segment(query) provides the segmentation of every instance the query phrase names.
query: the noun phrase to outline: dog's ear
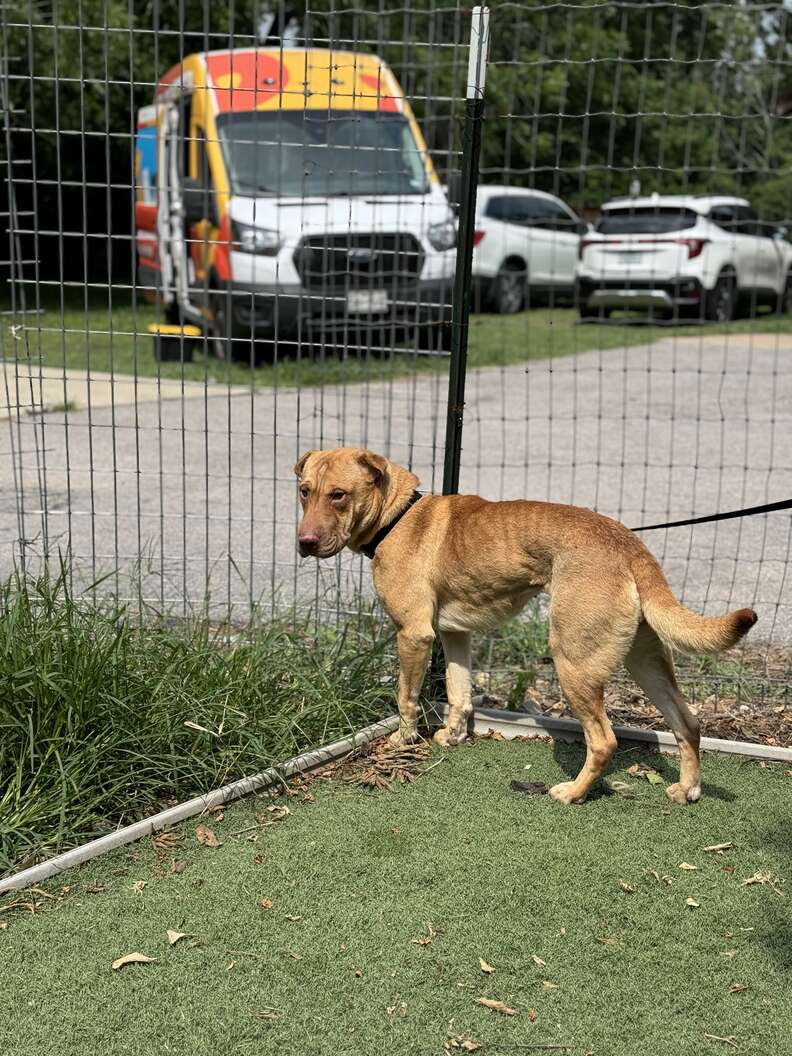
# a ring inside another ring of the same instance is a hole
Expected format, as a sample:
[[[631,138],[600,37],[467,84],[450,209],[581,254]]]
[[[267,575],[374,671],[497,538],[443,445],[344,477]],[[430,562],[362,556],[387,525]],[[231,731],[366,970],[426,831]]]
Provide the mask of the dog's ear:
[[[367,450],[362,450],[358,455],[357,459],[358,463],[370,473],[372,480],[376,485],[381,486],[386,479],[388,467],[388,460],[383,456]]]
[[[315,453],[312,449],[308,451],[299,458],[294,467],[294,473],[299,478],[302,474],[303,469],[309,457]]]

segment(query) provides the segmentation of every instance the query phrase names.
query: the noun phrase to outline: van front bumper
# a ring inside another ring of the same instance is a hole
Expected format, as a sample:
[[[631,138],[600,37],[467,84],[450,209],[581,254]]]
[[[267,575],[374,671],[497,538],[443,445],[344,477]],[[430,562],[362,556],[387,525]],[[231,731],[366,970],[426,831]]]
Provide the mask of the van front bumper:
[[[231,283],[225,289],[230,295],[234,327],[240,334],[263,340],[298,336],[303,332],[342,332],[349,327],[382,330],[390,328],[409,330],[417,326],[450,324],[453,280],[444,278],[420,281],[408,289],[387,292],[387,303],[384,309],[371,312],[351,310],[360,307],[360,298],[356,306],[336,291],[321,295],[307,291],[299,285],[289,286],[248,285]],[[349,293],[371,293],[370,289],[356,289]]]

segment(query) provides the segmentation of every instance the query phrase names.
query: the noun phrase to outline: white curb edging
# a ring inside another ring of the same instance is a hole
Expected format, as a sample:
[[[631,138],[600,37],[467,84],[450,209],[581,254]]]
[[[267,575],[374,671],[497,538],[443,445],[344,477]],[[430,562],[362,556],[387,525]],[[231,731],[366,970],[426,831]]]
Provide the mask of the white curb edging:
[[[236,781],[129,825],[4,879],[0,880],[0,893],[23,888],[39,883],[73,866],[86,862],[111,850],[151,835],[168,826],[201,814],[212,808],[267,788],[279,781],[295,774],[309,771],[336,760],[369,742],[392,732],[398,728],[399,716],[395,715],[367,727],[355,734],[324,747],[307,752],[287,760],[284,764]]]
[[[540,738],[551,737],[563,740],[578,740],[583,737],[582,728],[578,721],[570,718],[537,715],[476,707],[474,714],[474,732],[481,735],[493,729],[508,739],[520,736]],[[792,748],[706,737],[701,737],[700,750],[753,757],[752,758],[792,763]],[[635,742],[654,747],[665,754],[677,754],[678,750],[676,740],[670,732],[615,725],[613,729],[618,740]]]

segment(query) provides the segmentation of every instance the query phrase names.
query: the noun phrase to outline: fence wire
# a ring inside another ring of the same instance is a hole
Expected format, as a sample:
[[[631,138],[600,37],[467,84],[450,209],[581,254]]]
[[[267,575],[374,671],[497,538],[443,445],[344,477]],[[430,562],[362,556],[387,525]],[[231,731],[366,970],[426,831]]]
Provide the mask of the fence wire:
[[[76,584],[97,582],[143,611],[187,614],[199,607],[241,623],[253,611],[312,610],[318,622],[353,619],[372,604],[369,568],[348,554],[322,566],[296,557],[294,462],[305,449],[365,445],[415,469],[426,491],[441,490],[454,248],[448,234],[457,197],[471,12],[460,4],[434,2],[280,5],[134,4],[79,0],[77,4],[5,2],[2,9],[4,267],[8,278],[0,334],[3,361],[2,574],[17,564],[34,572],[63,552]],[[461,488],[493,499],[530,497],[593,507],[632,526],[772,501],[792,494],[791,373],[792,79],[789,3],[494,2],[476,224]],[[792,627],[787,580],[792,534],[787,513],[646,534],[683,602],[707,614],[750,603],[761,613],[757,636],[728,674],[700,665],[689,674],[694,691],[783,697]],[[529,704],[547,647],[541,608],[511,632],[479,645],[480,686],[516,706]],[[704,269],[715,250],[723,255],[714,278]]]

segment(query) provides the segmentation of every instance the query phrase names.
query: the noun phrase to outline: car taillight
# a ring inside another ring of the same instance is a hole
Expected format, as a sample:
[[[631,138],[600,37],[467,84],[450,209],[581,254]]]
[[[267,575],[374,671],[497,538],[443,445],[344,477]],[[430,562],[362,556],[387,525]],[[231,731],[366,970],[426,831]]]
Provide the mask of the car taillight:
[[[588,239],[582,239],[579,241],[578,252],[578,259],[582,261],[584,249],[591,244],[596,240]]]
[[[703,249],[709,240],[705,239],[686,239],[682,241],[688,246],[688,259],[692,259],[700,255]]]
[[[473,246],[474,248],[482,241],[485,236],[486,232],[480,229],[474,231],[473,238]]]

